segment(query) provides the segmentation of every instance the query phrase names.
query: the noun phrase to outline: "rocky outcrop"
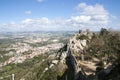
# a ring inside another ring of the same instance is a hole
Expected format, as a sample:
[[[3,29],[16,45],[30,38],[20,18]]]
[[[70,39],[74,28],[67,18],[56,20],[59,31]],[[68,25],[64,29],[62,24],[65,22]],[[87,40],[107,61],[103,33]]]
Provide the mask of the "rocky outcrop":
[[[73,67],[74,71],[74,80],[78,80],[82,78],[82,80],[87,80],[86,75],[84,71],[80,66],[78,63],[77,58],[75,57],[81,56],[81,55],[83,52],[86,47],[87,49],[87,45],[90,40],[92,37],[92,32],[89,31],[88,33],[88,31],[84,32],[80,31],[81,32],[77,34],[76,33],[74,37],[70,39],[70,43],[68,44],[68,48],[66,54],[70,54],[66,57],[69,57],[70,59],[70,61]]]
[[[52,61],[51,62],[49,66],[50,67],[45,68],[44,72],[45,72],[56,65],[58,65],[60,63],[64,64],[62,65],[67,65],[67,68],[63,75],[57,80],[93,80],[98,79],[96,80],[101,80],[102,77],[100,76],[104,76],[108,74],[109,74],[112,69],[112,66],[111,65],[109,66],[105,69],[101,69],[100,71],[96,72],[96,74],[89,78],[86,74],[84,70],[83,70],[81,66],[78,62],[79,62],[79,58],[78,60],[77,57],[81,57],[82,60],[84,60],[84,54],[83,54],[85,49],[87,48],[89,43],[92,38],[93,34],[88,30],[86,30],[86,32],[79,31],[79,33],[75,34],[76,35],[71,38],[69,43],[65,45],[60,49],[59,50],[56,55],[54,60]]]
[[[79,80],[79,78],[83,78],[85,80],[86,78],[85,72],[84,71],[80,66],[78,63],[77,58],[76,60],[76,56],[80,56],[84,50],[86,47],[87,49],[87,45],[91,38],[92,38],[92,34],[89,30],[89,33],[88,31],[84,32],[80,31],[82,32],[75,34],[75,36],[73,36],[70,40],[70,42],[62,47],[58,52],[55,59],[57,60],[53,60],[50,65],[49,67],[45,68],[44,72],[46,72],[48,69],[53,67],[53,66],[58,64],[59,63],[63,63],[61,64],[67,65],[68,69],[67,70],[71,70],[71,72],[72,70],[71,75],[73,75],[73,77],[67,75],[70,75],[70,73],[67,73],[63,75],[69,77],[67,78],[72,77],[69,79],[74,80]],[[66,71],[68,72],[70,71]]]

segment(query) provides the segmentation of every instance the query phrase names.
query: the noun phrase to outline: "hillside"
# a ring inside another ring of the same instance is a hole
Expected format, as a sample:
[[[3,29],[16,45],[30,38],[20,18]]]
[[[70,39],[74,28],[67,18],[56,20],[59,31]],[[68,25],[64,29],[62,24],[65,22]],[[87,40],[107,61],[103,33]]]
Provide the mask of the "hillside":
[[[115,80],[119,80],[120,78],[120,69],[118,68],[120,65],[120,59],[119,61],[120,55],[119,56],[120,48],[120,34],[119,32],[109,31],[106,29],[102,28],[100,32],[98,33],[94,33],[92,32],[88,29],[85,31],[84,32],[80,30],[80,31],[70,38],[69,42],[56,51],[52,52],[49,54],[43,54],[35,57],[31,59],[29,59],[22,63],[16,64],[10,64],[2,68],[4,69],[0,72],[4,74],[1,74],[0,76],[5,76],[8,74],[12,75],[10,74],[14,73],[15,75],[15,80],[110,80],[108,79]],[[11,80],[7,78],[3,80]]]

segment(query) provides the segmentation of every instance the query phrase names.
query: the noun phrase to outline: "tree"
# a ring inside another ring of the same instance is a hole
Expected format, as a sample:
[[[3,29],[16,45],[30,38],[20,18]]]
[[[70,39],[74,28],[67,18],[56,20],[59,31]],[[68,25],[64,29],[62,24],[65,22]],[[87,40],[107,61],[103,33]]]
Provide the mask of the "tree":
[[[107,30],[108,29],[102,28],[101,27],[100,36],[103,36],[109,33]]]

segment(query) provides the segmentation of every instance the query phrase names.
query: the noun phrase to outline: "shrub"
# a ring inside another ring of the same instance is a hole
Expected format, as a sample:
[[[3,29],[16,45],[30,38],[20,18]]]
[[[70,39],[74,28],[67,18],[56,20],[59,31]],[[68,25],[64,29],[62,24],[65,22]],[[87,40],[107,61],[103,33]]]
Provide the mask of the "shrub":
[[[87,41],[88,37],[89,36],[87,36],[83,34],[84,35],[78,35],[76,38],[78,41],[79,39],[82,40],[86,39]]]

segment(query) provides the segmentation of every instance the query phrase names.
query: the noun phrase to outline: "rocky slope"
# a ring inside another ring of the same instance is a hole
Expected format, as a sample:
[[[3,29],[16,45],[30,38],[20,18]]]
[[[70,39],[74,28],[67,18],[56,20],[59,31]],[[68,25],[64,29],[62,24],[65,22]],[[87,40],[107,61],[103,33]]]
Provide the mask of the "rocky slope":
[[[79,63],[77,62],[79,62],[77,58],[80,57],[81,57],[82,60],[84,60],[84,55],[83,53],[85,48],[87,48],[87,45],[91,39],[93,34],[88,30],[85,32],[78,31],[80,32],[76,34],[74,34],[76,35],[71,38],[69,43],[63,46],[63,48],[61,48],[58,52],[56,56],[56,60],[55,58],[52,62],[51,60],[50,66],[46,67],[44,71],[44,72],[48,71],[48,70],[56,65],[58,65],[60,63],[65,66],[67,66],[66,70],[67,71],[63,73],[65,74],[60,77],[60,80],[66,78],[64,79],[73,80],[79,80],[80,78],[85,79],[87,79],[87,77],[84,71],[81,67]]]
[[[49,69],[54,68],[54,66],[61,64],[62,64],[63,68],[61,70],[63,74],[59,76],[57,80],[103,80],[103,76],[104,77],[108,74],[109,74],[112,69],[113,69],[113,65],[109,64],[111,65],[106,66],[106,68],[104,69],[99,69],[99,67],[95,66],[94,62],[93,64],[89,64],[89,62],[86,62],[85,64],[85,57],[84,59],[85,54],[85,50],[87,49],[90,42],[92,38],[93,34],[93,33],[88,30],[84,31],[86,32],[78,31],[80,32],[74,35],[76,36],[74,36],[70,39],[69,43],[65,45],[60,49],[55,57],[51,62],[49,66],[45,68],[44,73],[48,71]],[[87,75],[86,72],[87,71],[88,71],[92,74],[91,75]]]

